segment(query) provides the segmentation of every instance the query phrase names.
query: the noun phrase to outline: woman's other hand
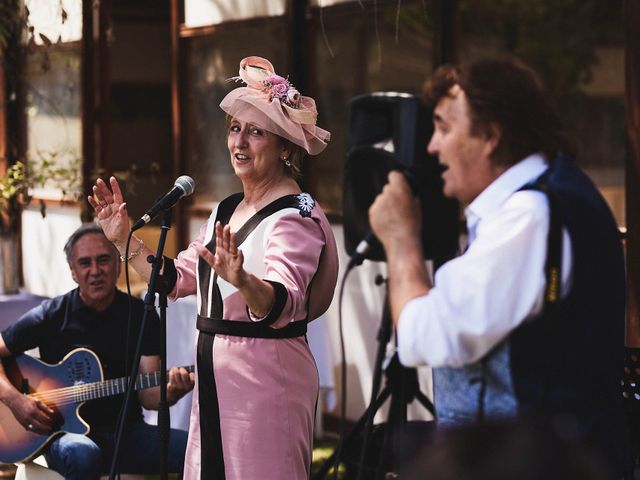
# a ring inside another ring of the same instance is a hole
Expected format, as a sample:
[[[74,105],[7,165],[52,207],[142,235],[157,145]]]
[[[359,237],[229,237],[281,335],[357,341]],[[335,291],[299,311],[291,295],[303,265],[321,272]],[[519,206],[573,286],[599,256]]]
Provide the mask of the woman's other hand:
[[[110,184],[110,188],[102,179],[98,179],[92,189],[94,194],[88,197],[89,204],[93,207],[99,222],[107,238],[117,246],[124,246],[128,238],[130,227],[129,219],[127,210],[120,187],[114,176],[109,178]]]
[[[198,254],[204,259],[219,276],[240,290],[247,281],[247,273],[243,268],[244,257],[242,251],[238,249],[235,233],[231,233],[229,224],[223,227],[220,222],[216,222],[215,228],[216,246],[215,254],[212,254],[206,247],[202,246],[197,247]]]

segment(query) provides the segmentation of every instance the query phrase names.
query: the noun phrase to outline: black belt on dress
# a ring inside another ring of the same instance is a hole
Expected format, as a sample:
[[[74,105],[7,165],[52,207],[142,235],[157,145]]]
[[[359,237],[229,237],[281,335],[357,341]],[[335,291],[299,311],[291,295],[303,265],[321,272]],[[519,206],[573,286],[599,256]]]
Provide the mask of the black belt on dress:
[[[201,332],[213,335],[218,334],[254,338],[265,338],[278,339],[299,337],[305,335],[307,331],[307,320],[294,321],[282,328],[272,328],[271,326],[257,322],[253,322],[237,321],[206,317],[198,315],[196,327]]]

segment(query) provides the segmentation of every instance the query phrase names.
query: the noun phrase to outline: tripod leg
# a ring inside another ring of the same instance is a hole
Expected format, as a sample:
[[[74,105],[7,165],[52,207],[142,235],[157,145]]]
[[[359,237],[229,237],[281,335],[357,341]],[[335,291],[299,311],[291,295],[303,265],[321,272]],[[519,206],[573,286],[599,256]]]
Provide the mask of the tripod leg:
[[[431,413],[435,420],[436,417],[434,404],[431,401],[425,394],[418,390],[415,394],[415,398]]]
[[[382,450],[382,458],[386,454],[390,456],[392,462],[387,462],[390,473],[394,472],[397,474],[405,464],[407,460],[408,423],[407,416],[407,407],[419,391],[419,384],[416,370],[402,366],[396,354],[386,371],[388,379],[392,389],[390,411],[385,433],[385,438]],[[381,459],[375,476],[381,478],[383,463]]]
[[[312,480],[320,480],[324,479],[326,475],[334,464],[338,465],[340,461],[343,450],[349,446],[353,440],[363,429],[372,409],[374,413],[381,407],[390,395],[391,393],[390,389],[384,388],[374,403],[372,403],[362,416],[359,419],[347,436],[343,439],[340,440],[340,443],[329,458],[324,462],[319,470],[312,478]]]

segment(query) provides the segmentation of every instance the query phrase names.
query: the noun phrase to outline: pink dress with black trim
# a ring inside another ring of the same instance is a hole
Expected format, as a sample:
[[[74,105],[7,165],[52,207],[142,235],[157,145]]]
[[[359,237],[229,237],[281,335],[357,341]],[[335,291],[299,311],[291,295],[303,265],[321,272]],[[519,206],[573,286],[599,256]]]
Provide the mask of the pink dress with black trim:
[[[198,292],[198,343],[196,349],[198,372],[194,393],[184,474],[184,479],[269,480],[287,480],[308,479],[310,474],[315,406],[318,393],[318,372],[304,334],[306,323],[324,313],[331,302],[337,279],[338,263],[336,244],[329,223],[321,209],[308,194],[284,196],[276,207],[259,212],[237,233],[244,258],[244,269],[273,284],[276,298],[271,313],[264,319],[252,319],[240,294],[232,285],[215,275],[204,261],[198,262],[195,245],[204,244],[215,252],[213,229],[216,218],[229,217],[242,196],[232,196],[214,210],[208,222],[201,229],[199,237],[175,259],[177,282],[171,296],[176,298]],[[261,338],[265,335],[280,335],[285,338]]]

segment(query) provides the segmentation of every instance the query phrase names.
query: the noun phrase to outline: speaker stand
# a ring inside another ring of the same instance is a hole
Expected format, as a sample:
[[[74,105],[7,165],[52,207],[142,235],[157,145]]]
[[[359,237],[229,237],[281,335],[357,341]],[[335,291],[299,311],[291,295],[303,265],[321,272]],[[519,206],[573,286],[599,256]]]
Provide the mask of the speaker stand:
[[[358,435],[363,432],[357,479],[376,480],[380,478],[393,478],[386,476],[391,472],[381,472],[383,459],[392,457],[392,472],[398,472],[406,462],[408,449],[403,445],[407,435],[407,407],[415,398],[435,417],[435,409],[433,404],[425,394],[420,391],[416,369],[403,367],[399,361],[396,352],[384,370],[386,381],[384,389],[379,393],[387,344],[391,339],[392,326],[388,297],[385,296],[383,313],[377,337],[378,344],[372,384],[371,399],[368,407],[349,433],[340,440],[340,444],[323,464],[312,480],[322,480],[334,464],[338,465],[345,451],[349,451]],[[389,397],[391,401],[382,449],[374,477],[365,477],[364,474],[369,447],[373,429],[373,420],[376,413]]]

